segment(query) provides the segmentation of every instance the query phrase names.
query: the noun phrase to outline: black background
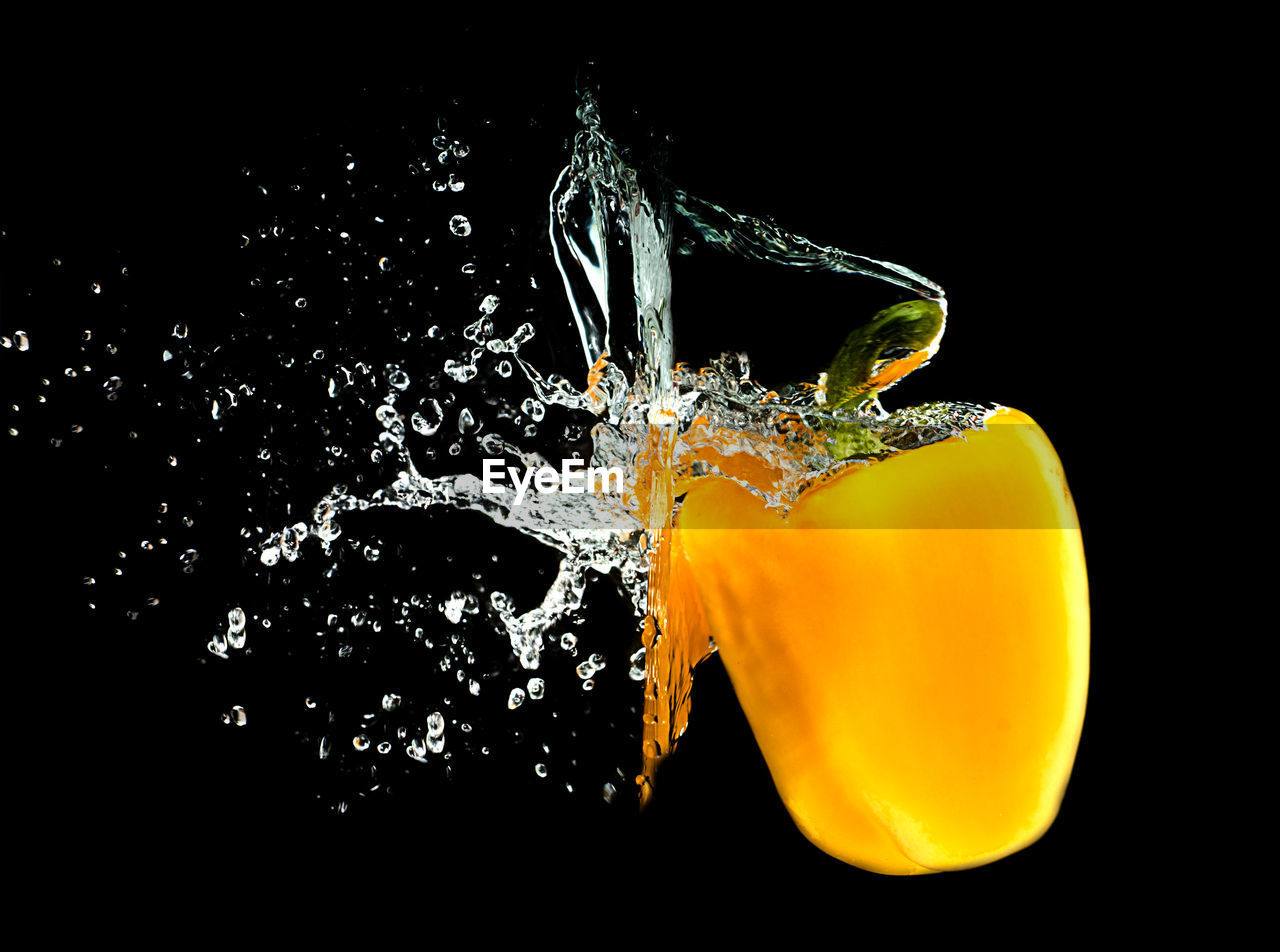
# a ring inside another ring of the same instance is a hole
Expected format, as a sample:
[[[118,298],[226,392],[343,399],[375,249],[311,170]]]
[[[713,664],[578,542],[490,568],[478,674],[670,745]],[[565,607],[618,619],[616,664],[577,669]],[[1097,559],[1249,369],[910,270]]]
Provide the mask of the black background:
[[[605,116],[672,134],[665,165],[672,181],[724,205],[775,218],[796,233],[916,268],[948,289],[952,318],[939,358],[886,401],[893,405],[937,399],[997,401],[1026,410],[1046,429],[1062,457],[1084,528],[1094,622],[1089,706],[1080,753],[1059,819],[1039,843],[988,868],[910,880],[880,878],[838,863],[807,843],[789,822],[718,661],[699,668],[691,729],[661,774],[658,799],[639,821],[548,799],[532,824],[515,818],[521,791],[486,779],[431,793],[434,821],[404,798],[340,818],[314,806],[314,779],[298,775],[269,741],[234,738],[211,723],[208,688],[190,665],[190,647],[78,609],[81,550],[131,532],[129,492],[151,499],[135,479],[127,451],[105,444],[70,457],[27,443],[5,446],[7,688],[13,709],[7,783],[37,881],[66,886],[80,874],[105,889],[120,861],[163,872],[150,885],[180,896],[232,877],[262,897],[341,894],[343,887],[451,882],[500,893],[509,881],[533,880],[544,898],[556,885],[745,894],[770,891],[819,910],[825,897],[970,900],[975,918],[1012,898],[1033,900],[1067,887],[1105,896],[1144,829],[1139,806],[1152,783],[1133,684],[1140,680],[1133,628],[1134,489],[1139,477],[1099,443],[1098,420],[1112,415],[1096,398],[1117,381],[1116,354],[1133,350],[1133,334],[1115,321],[1119,272],[1132,264],[1132,221],[1148,172],[1131,143],[1163,117],[1164,93],[1126,65],[1123,45],[1045,27],[1034,44],[1001,42],[982,29],[952,45],[869,30],[814,45],[821,23],[793,35],[707,43],[677,30],[670,43],[699,55],[662,54],[645,45],[597,41]],[[536,116],[549,151],[520,157],[511,174],[537,209],[564,157],[580,57],[568,39],[521,53],[515,27],[504,31],[462,30],[429,40],[420,72],[394,78],[344,57],[317,63],[216,53],[204,59],[43,61],[14,80],[5,151],[3,333],[60,318],[23,309],[24,278],[55,254],[90,271],[128,257],[141,290],[134,318],[139,329],[170,324],[177,301],[197,320],[218,320],[239,228],[236,175],[242,165],[290,161],[315,130],[392,128],[405,110],[458,97],[458,109],[514,121]],[[744,291],[732,262],[704,258],[701,278],[677,289],[677,357],[697,362],[725,348],[752,352],[758,378],[780,382],[816,374],[844,326],[783,279]],[[783,349],[759,315],[781,316],[805,344]]]

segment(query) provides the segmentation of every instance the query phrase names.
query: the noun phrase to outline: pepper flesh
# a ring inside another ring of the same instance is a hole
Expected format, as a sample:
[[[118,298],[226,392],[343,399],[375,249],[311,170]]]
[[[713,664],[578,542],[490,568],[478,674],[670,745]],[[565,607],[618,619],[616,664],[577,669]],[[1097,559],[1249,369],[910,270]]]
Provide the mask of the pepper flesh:
[[[850,470],[802,494],[784,521],[740,484],[709,478],[689,487],[671,538],[671,636],[693,645],[713,637],[782,799],[800,830],[821,849],[851,864],[881,873],[910,874],[971,867],[993,861],[1038,840],[1055,818],[1072,766],[1083,720],[1088,672],[1088,597],[1080,528],[1058,459],[1044,432],[1024,413],[1001,409],[981,429]]]

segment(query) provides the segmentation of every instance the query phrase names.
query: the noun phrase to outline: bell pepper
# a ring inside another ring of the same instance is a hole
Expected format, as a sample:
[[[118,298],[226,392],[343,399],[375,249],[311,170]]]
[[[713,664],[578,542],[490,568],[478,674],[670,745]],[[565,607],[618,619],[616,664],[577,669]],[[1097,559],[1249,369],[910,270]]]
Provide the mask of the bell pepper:
[[[1043,430],[1026,414],[1003,408],[989,412],[983,426],[914,449],[869,457],[804,490],[784,517],[736,480],[717,475],[680,487],[686,492],[671,533],[662,596],[663,633],[696,662],[713,638],[783,801],[797,826],[817,847],[850,864],[885,874],[912,874],[966,868],[990,862],[1035,842],[1056,816],[1073,763],[1085,709],[1089,647],[1087,582],[1080,529],[1059,461]],[[852,358],[873,338],[893,344],[884,326],[851,338],[830,375],[841,379],[831,402],[871,399],[892,377],[893,360]],[[927,327],[898,351],[908,372],[941,332],[940,312],[934,332]],[[913,322],[929,310],[913,303],[903,314]]]

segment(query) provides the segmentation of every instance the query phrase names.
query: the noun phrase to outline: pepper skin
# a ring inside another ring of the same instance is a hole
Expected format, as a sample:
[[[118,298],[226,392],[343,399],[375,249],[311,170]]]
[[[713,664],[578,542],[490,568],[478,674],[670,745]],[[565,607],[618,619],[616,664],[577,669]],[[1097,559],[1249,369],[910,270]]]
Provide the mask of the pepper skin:
[[[1089,654],[1088,595],[1080,530],[1058,458],[1043,431],[1024,413],[1001,409],[981,429],[848,470],[802,494],[784,521],[743,487],[721,478],[702,480],[685,497],[672,538],[672,592],[685,603],[677,612],[687,630],[671,634],[694,640],[712,635],[782,799],[800,830],[816,845],[845,862],[880,873],[909,874],[966,868],[990,862],[1034,843],[1055,819],[1073,763],[1084,716]]]

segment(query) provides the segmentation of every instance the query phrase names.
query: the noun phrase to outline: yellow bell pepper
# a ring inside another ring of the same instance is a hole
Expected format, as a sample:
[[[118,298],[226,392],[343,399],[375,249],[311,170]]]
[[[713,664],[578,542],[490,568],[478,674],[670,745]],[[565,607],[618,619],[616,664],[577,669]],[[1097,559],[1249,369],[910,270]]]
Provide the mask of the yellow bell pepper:
[[[987,419],[985,428],[844,470],[801,494],[785,519],[740,485],[724,478],[700,479],[688,488],[672,532],[663,607],[664,636],[686,646],[693,660],[713,637],[782,798],[799,829],[820,848],[849,863],[881,873],[906,874],[959,869],[990,862],[1033,843],[1058,813],[1083,722],[1088,670],[1088,597],[1079,525],[1057,456],[1039,426],[1021,412],[1001,409]]]

